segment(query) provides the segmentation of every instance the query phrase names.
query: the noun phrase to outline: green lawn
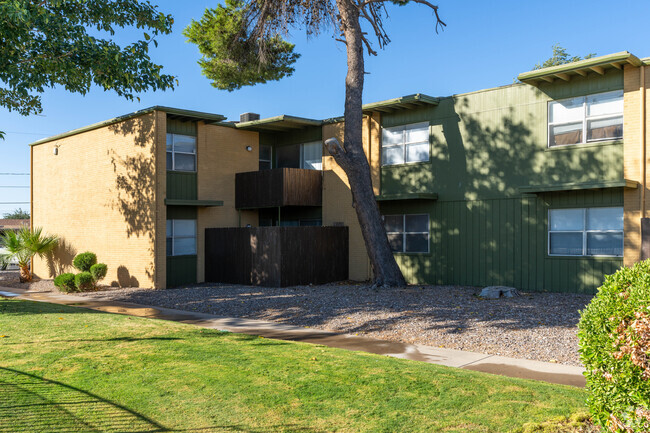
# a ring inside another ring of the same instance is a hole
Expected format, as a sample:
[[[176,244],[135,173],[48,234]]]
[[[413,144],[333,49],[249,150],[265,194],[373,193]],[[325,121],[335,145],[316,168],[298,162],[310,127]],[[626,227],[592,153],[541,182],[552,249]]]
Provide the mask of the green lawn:
[[[166,431],[193,432],[344,432],[361,431],[384,432],[505,432],[532,421],[537,422],[583,410],[585,391],[575,388],[491,375],[369,354],[203,329],[176,323],[95,312],[89,310],[43,303],[0,299],[0,432],[95,431],[143,432]]]

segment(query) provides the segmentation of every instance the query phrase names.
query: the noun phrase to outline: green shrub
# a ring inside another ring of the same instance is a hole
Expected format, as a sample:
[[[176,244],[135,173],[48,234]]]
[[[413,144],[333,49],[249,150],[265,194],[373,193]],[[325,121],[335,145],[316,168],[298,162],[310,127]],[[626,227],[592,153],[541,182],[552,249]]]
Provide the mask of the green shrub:
[[[79,253],[74,259],[73,262],[73,266],[77,269],[82,272],[89,272],[92,265],[97,264],[97,257],[95,253],[89,252]]]
[[[650,358],[646,355],[650,350],[650,259],[622,269],[607,277],[596,296],[582,313],[579,325],[580,353],[582,361],[586,368],[587,388],[589,392],[588,404],[594,422],[602,426],[608,426],[613,431],[650,431]]]
[[[77,290],[75,283],[75,275],[72,273],[64,273],[54,278],[54,284],[60,291],[68,293],[69,292],[73,292]]]
[[[90,272],[94,278],[95,282],[97,282],[101,280],[106,277],[107,271],[107,265],[102,263],[98,263],[93,265],[90,267]]]
[[[75,276],[75,285],[79,291],[88,291],[94,289],[95,285],[95,280],[90,272],[81,272]]]

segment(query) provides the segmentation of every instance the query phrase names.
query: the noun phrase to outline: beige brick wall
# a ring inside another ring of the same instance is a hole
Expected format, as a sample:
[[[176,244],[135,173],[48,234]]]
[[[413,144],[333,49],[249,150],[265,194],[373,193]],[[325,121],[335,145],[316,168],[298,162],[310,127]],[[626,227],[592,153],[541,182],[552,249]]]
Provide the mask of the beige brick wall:
[[[157,199],[159,194],[164,191],[164,180],[157,182],[155,149],[156,145],[155,130],[156,112],[139,117],[32,147],[32,219],[34,227],[43,227],[46,232],[60,236],[61,242],[54,255],[48,259],[35,259],[33,269],[37,277],[50,278],[60,273],[73,270],[71,265],[74,254],[88,250],[96,253],[99,261],[108,264],[108,274],[104,282],[116,285],[150,287],[160,284],[161,277],[155,273],[156,223],[162,221]],[[58,155],[53,154],[54,147],[58,145]]]
[[[371,278],[371,269],[364,240],[355,210],[352,204],[352,197],[347,176],[342,169],[327,152],[325,148],[323,159],[323,205],[322,209],[323,225],[328,226],[337,223],[342,223],[349,228],[349,279],[363,281]],[[371,117],[364,117],[363,130],[364,151],[368,157],[371,169],[371,176],[375,193],[379,195],[380,187],[380,154],[381,150],[380,135],[380,119],[379,114]],[[323,126],[323,140],[335,137],[343,144],[343,122],[332,124]]]
[[[640,257],[641,235],[640,229],[642,184],[641,125],[641,95],[640,68],[627,65],[625,69],[624,76],[624,179],[638,181],[641,185],[636,189],[625,189],[624,194],[624,211],[625,215],[624,226],[625,233],[624,250],[624,263],[627,267],[638,261]],[[650,68],[645,66],[646,106],[646,111],[650,110],[650,91]],[[650,151],[647,147],[647,143],[650,139],[646,112],[646,167],[650,159]],[[646,187],[646,216],[650,216],[650,193]],[[650,185],[650,170],[646,170],[646,185]]]
[[[242,211],[241,215],[235,208],[235,174],[240,172],[257,171],[259,167],[259,145],[258,133],[254,132],[237,130],[233,128],[213,125],[205,125],[200,123],[198,128],[197,147],[198,169],[197,173],[198,195],[198,200],[220,200],[224,202],[223,206],[199,208],[197,220],[198,235],[197,244],[197,281],[203,282],[205,275],[205,228],[214,227],[236,227],[249,225],[258,226],[258,211]],[[252,151],[247,151],[246,146],[252,146]]]

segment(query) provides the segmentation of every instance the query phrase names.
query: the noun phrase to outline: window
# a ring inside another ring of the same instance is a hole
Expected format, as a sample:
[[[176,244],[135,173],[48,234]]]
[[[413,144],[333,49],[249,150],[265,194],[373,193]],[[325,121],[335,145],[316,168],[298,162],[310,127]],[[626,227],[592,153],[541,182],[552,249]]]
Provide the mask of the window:
[[[623,207],[604,207],[602,208],[558,209],[549,209],[549,228],[548,247],[549,255],[568,256],[623,256]]]
[[[167,256],[196,255],[196,250],[197,231],[196,228],[196,220],[182,219],[177,219],[175,220],[167,220]]]
[[[550,102],[549,106],[548,121],[549,147],[576,144],[623,138],[623,90],[616,91]]]
[[[272,147],[269,145],[259,145],[259,170],[266,170],[272,168]]]
[[[394,165],[415,162],[424,162],[429,161],[429,123],[420,123],[409,125],[382,129],[382,165]]]
[[[280,146],[276,148],[276,160],[278,168],[297,168],[318,170],[322,170],[322,143],[318,141],[306,143]]]
[[[414,215],[387,215],[383,217],[386,233],[393,252],[416,253],[429,253],[429,214],[416,214]]]
[[[167,153],[167,170],[195,172],[196,170],[196,138],[197,137],[177,134],[167,133],[166,147]]]

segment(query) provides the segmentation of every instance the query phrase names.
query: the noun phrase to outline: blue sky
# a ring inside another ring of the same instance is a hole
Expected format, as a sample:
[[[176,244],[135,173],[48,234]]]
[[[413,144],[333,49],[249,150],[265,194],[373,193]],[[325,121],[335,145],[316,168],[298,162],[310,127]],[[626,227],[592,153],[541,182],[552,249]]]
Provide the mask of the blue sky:
[[[541,2],[509,1],[439,0],[440,15],[448,25],[444,31],[435,34],[433,14],[425,7],[412,4],[404,7],[388,6],[390,18],[384,23],[393,41],[377,57],[367,58],[364,102],[373,102],[419,92],[434,96],[443,96],[510,84],[515,77],[551,55],[551,45],[559,43],[575,56],[593,52],[602,55],[627,50],[640,57],[650,57],[650,26],[646,25],[650,12],[650,1],[551,1]],[[159,0],[159,9],[174,16],[175,22],[172,34],[158,38],[159,47],[152,52],[153,59],[163,65],[165,71],[178,77],[180,84],[174,91],[144,93],[139,103],[125,100],[112,93],[95,88],[85,96],[69,94],[60,89],[52,89],[43,94],[43,115],[23,117],[0,108],[0,129],[7,132],[5,142],[0,141],[5,157],[0,159],[0,173],[29,173],[29,142],[154,105],[162,105],[223,114],[236,120],[241,112],[254,111],[267,118],[281,113],[321,119],[342,114],[346,57],[343,45],[334,41],[330,31],[308,40],[298,28],[289,37],[302,57],[297,62],[295,75],[281,81],[230,92],[216,90],[202,74],[197,64],[198,50],[186,42],[181,32],[192,19],[199,19],[206,7],[215,7],[216,1],[196,0],[181,2],[174,0]],[[1,204],[7,202],[29,202],[29,189],[6,186],[28,186],[29,176],[0,174],[0,214],[21,207],[28,210],[29,204]],[[130,30],[116,35],[119,42],[126,43],[130,37],[141,37],[141,31]]]

